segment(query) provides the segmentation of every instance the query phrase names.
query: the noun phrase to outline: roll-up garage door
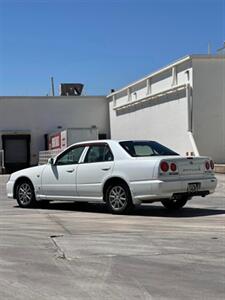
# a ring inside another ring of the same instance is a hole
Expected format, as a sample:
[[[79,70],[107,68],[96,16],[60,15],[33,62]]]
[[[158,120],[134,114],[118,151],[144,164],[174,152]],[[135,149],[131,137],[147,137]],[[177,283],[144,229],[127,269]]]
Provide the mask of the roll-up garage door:
[[[30,136],[28,135],[3,135],[2,137],[4,154],[5,158],[5,164],[6,172],[10,173],[27,167],[30,165]]]

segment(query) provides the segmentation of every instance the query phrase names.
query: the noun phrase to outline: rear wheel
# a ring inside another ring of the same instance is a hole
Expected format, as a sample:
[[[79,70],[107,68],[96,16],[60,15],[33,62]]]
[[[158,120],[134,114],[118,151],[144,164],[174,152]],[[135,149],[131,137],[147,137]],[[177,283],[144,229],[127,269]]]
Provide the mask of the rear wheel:
[[[185,206],[185,205],[189,199],[185,197],[185,198],[174,199],[170,199],[162,200],[161,202],[165,208],[169,209],[170,210],[176,210],[180,209]]]
[[[106,200],[107,206],[110,212],[117,214],[121,214],[127,212],[133,208],[133,205],[129,188],[128,189],[127,185],[121,182],[122,183],[116,183],[109,186],[106,192]]]
[[[28,181],[21,181],[18,185],[16,191],[16,198],[18,203],[20,207],[25,208],[35,207],[37,203],[35,197],[34,190],[32,184]]]

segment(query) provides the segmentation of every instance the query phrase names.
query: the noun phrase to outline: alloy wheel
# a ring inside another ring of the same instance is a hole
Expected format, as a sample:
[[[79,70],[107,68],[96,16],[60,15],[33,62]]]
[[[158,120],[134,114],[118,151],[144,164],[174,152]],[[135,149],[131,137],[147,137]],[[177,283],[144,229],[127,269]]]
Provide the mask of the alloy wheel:
[[[22,183],[19,188],[18,191],[18,198],[20,199],[18,199],[21,203],[22,205],[26,205],[30,203],[32,200],[32,191],[30,185],[27,183]]]
[[[127,198],[126,191],[122,188],[124,187],[119,186],[115,186],[110,190],[109,195],[109,200],[110,204],[113,209],[113,210],[117,211],[118,210],[122,210],[125,206],[126,208],[127,202]]]

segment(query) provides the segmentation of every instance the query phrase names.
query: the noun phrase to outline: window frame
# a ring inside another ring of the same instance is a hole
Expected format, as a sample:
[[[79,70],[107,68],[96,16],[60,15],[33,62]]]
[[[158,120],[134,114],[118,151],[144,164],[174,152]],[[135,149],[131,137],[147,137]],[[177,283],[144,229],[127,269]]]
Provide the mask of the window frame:
[[[108,143],[92,143],[87,145],[87,149],[84,154],[82,158],[82,161],[79,163],[86,164],[101,163],[109,162],[113,162],[114,160],[114,156],[112,151]],[[108,161],[104,160],[104,161],[86,162],[85,161],[85,160],[90,150],[92,146],[107,146],[112,156],[112,160]]]
[[[79,145],[73,146],[67,149],[58,155],[56,158],[54,165],[59,166],[74,165],[75,165],[79,164],[82,158],[84,152],[86,148],[86,145],[83,144]],[[61,164],[58,164],[58,160],[60,159],[69,152],[77,148],[81,148],[82,147],[84,148],[82,152],[81,153],[80,157],[77,163],[72,162],[74,163]]]

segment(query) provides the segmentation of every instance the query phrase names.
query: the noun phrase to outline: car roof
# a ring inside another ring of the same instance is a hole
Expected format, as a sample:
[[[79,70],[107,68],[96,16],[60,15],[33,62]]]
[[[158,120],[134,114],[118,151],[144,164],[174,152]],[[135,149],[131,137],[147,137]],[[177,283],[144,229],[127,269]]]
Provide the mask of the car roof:
[[[148,142],[151,140],[131,140],[133,139],[127,140],[121,140],[107,139],[103,139],[101,140],[92,140],[79,142],[72,144],[75,145],[80,145],[78,144],[83,145],[90,144],[107,143],[111,144],[123,142]]]
[[[84,144],[90,144],[94,143],[92,144],[101,143],[116,142],[116,140],[104,139],[105,140],[101,139],[103,140],[91,140],[78,142],[73,144],[73,145]]]

